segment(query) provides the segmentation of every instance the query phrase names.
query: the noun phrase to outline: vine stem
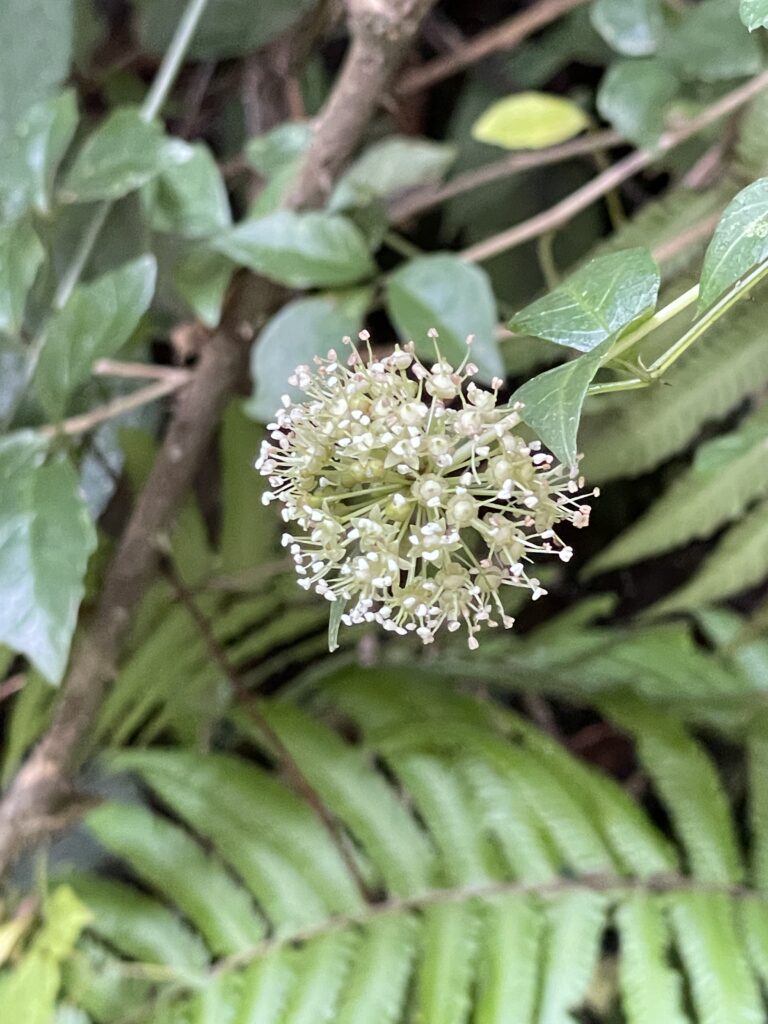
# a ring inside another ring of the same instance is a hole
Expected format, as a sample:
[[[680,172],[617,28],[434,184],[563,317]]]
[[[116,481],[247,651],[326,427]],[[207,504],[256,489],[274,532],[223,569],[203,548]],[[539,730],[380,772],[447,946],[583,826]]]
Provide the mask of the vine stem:
[[[712,326],[739,301],[747,296],[758,283],[768,276],[768,259],[755,267],[747,274],[741,278],[659,357],[645,371],[643,376],[627,380],[593,384],[588,390],[588,395],[603,394],[644,388],[661,378],[682,355]],[[633,344],[658,326],[675,315],[698,297],[698,286],[696,286],[655,315],[663,318],[644,332],[645,324],[623,340]],[[617,350],[610,350],[605,359],[615,358]],[[686,299],[685,303],[669,313],[670,308]]]

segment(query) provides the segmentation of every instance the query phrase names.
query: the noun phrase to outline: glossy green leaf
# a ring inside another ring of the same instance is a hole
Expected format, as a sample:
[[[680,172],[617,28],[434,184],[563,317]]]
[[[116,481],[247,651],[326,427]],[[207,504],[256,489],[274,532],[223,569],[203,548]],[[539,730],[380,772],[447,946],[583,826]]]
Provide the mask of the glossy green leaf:
[[[87,379],[95,361],[115,354],[130,337],[150,303],[154,292],[156,269],[154,257],[144,256],[111,273],[102,276],[92,283],[76,288],[65,307],[51,318],[46,330],[45,341],[37,366],[34,381],[35,391],[46,412],[53,418],[61,417],[74,390]]]
[[[159,122],[145,122],[137,107],[123,107],[113,111],[84,142],[66,176],[59,193],[60,200],[69,203],[119,199],[144,185],[166,168],[169,162],[178,160],[186,151],[185,147],[167,139]]]
[[[508,325],[512,330],[548,340],[584,352],[589,352],[605,340],[651,314],[655,307],[660,281],[659,269],[649,252],[637,247],[597,257],[578,270],[553,290],[515,315]]]
[[[5,146],[20,119],[32,105],[45,98],[61,83],[68,73],[71,54],[73,27],[72,5],[70,0],[4,0],[0,5],[0,39],[4,40],[3,57],[0,67],[0,146]]]
[[[745,187],[727,206],[718,224],[706,253],[701,276],[700,309],[707,308],[745,273],[768,257],[768,178],[762,178]]]
[[[243,222],[217,239],[214,244],[218,251],[233,261],[282,284],[297,288],[342,286],[359,282],[372,276],[375,268],[363,236],[350,221],[341,216],[317,212],[298,213],[281,210],[256,220]]]
[[[661,0],[594,0],[590,9],[590,14],[592,25],[608,44],[620,54],[630,57],[641,57],[653,54],[656,50],[664,31],[664,20]]]
[[[250,0],[210,0],[192,40],[189,53],[194,59],[213,60],[242,56],[257,50],[289,29],[312,4],[310,0],[281,0],[255,4]],[[141,49],[145,52],[161,55],[165,52],[186,6],[185,0],[139,0],[138,32]]]
[[[580,107],[563,97],[534,92],[525,92],[512,95],[496,102],[482,114],[472,127],[472,135],[476,140],[509,149],[539,149],[562,142],[578,134],[589,125],[588,117]]]
[[[581,413],[588,388],[599,368],[603,356],[613,342],[611,336],[590,352],[547,371],[530,380],[515,392],[513,401],[522,403],[521,416],[558,459],[573,471],[577,466],[577,439]]]
[[[28,292],[34,281],[38,270],[44,258],[44,250],[34,230],[28,221],[23,220],[15,223],[0,226],[0,333],[17,334],[22,326],[25,305]]]
[[[601,80],[597,96],[597,106],[601,117],[613,126],[624,137],[641,146],[652,147],[657,141],[665,127],[665,114],[669,104],[679,92],[679,82],[676,75],[666,64],[655,58],[619,61],[611,66]]]
[[[435,361],[435,348],[427,333],[432,327],[438,331],[440,352],[455,365],[460,364],[466,355],[468,337],[473,336],[471,358],[486,381],[503,374],[503,366],[496,339],[496,305],[489,279],[482,269],[464,262],[457,256],[446,253],[420,257],[408,262],[388,278],[386,297],[388,311],[402,339],[414,341],[418,354],[428,361]]]
[[[759,28],[764,28],[768,27],[768,0],[740,0],[739,12],[742,22],[751,32]]]
[[[22,432],[0,439],[0,642],[27,656],[50,683],[58,683],[65,669],[79,604],[84,591],[83,580],[88,558],[96,544],[95,531],[78,490],[77,476],[68,460],[60,457],[45,463],[46,442],[33,432]]]
[[[334,210],[342,210],[364,205],[376,199],[383,199],[395,193],[421,185],[441,181],[456,157],[455,147],[422,139],[393,135],[368,147],[365,151],[341,177],[331,197],[330,208]]]
[[[251,351],[251,375],[254,382],[254,393],[247,410],[255,418],[265,422],[272,419],[280,405],[282,395],[286,394],[293,400],[302,401],[303,393],[287,381],[300,364],[311,364],[315,356],[325,357],[330,349],[334,349],[341,358],[345,358],[345,347],[341,342],[345,336],[354,337],[360,329],[372,294],[368,288],[357,289],[293,300],[282,308],[268,323],[255,341]]]
[[[759,39],[746,32],[738,16],[734,0],[702,0],[686,11],[673,30],[668,33],[660,50],[665,59],[671,62],[680,76],[689,81],[716,82],[757,74],[764,64]]]
[[[144,187],[142,194],[150,225],[156,231],[177,234],[188,238],[205,237],[230,226],[232,218],[226,189],[221,174],[209,149],[203,143],[187,144],[179,140],[174,153],[175,157],[160,174]]]
[[[175,286],[181,296],[204,324],[210,328],[218,326],[227,289],[235,268],[230,259],[202,244],[191,249],[180,258],[174,269],[173,276]]]
[[[49,213],[54,175],[75,131],[78,115],[76,98],[72,91],[66,91],[32,106],[0,148],[0,220],[14,220],[31,208],[44,215]]]

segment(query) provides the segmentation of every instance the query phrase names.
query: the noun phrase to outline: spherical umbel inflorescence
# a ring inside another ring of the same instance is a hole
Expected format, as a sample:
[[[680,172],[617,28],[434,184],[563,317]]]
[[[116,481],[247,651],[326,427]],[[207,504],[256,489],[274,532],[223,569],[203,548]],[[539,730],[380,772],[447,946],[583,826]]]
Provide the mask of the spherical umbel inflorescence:
[[[545,453],[538,442],[526,442],[514,431],[520,422],[520,406],[498,405],[499,379],[487,390],[472,382],[478,369],[466,359],[456,370],[440,355],[434,331],[436,361],[429,369],[415,356],[412,344],[365,362],[354,348],[345,366],[332,351],[312,369],[301,365],[291,379],[308,397],[299,405],[285,397],[256,465],[271,485],[263,500],[282,502],[282,518],[292,529],[282,537],[293,558],[300,585],[345,605],[344,624],[375,622],[398,634],[414,632],[427,644],[444,624],[450,632],[466,625],[469,648],[477,648],[480,627],[513,624],[501,601],[505,586],[530,589],[534,600],[546,593],[528,567],[535,556],[554,553],[567,562],[573,553],[558,537],[557,525],[567,521],[580,528],[588,525],[590,509],[578,494],[583,484]]]

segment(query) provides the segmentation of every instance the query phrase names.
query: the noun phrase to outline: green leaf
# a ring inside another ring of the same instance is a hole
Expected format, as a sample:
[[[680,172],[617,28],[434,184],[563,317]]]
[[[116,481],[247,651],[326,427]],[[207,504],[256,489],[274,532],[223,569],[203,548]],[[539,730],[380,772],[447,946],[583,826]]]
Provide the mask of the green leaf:
[[[628,1020],[636,1024],[690,1024],[682,1008],[682,976],[668,962],[670,939],[669,929],[663,913],[663,904],[658,896],[638,892],[624,898],[616,914],[620,940],[619,979],[624,1009]]]
[[[539,149],[560,143],[580,133],[589,125],[588,117],[580,107],[563,97],[534,92],[524,92],[512,95],[496,102],[484,112],[472,127],[472,137],[479,141],[509,149]]]
[[[168,140],[159,122],[148,122],[143,119],[138,107],[123,107],[112,112],[84,142],[66,176],[58,195],[63,202],[77,203],[117,199],[143,186],[166,168],[169,162],[178,160],[187,150],[177,142]]]
[[[725,523],[739,517],[752,501],[768,494],[768,416],[762,411],[737,430],[706,442],[698,449],[691,467],[674,478],[672,485],[643,516],[598,555],[586,569],[590,575],[634,562],[679,547],[692,540],[708,537]]]
[[[509,325],[512,330],[548,340],[584,352],[589,352],[605,340],[650,315],[655,307],[660,281],[659,269],[649,252],[645,249],[635,248],[597,257],[568,277],[561,285],[514,316]]]
[[[762,178],[745,187],[727,206],[718,224],[707,250],[702,270],[699,308],[703,310],[709,306],[745,273],[768,257],[768,178]]]
[[[151,227],[156,231],[177,234],[187,238],[205,237],[230,226],[232,218],[226,188],[213,156],[207,146],[201,142],[190,145],[178,140],[174,160],[155,178],[142,188],[142,197]]]
[[[759,40],[745,32],[737,16],[733,0],[703,0],[690,8],[667,36],[660,49],[662,56],[671,63],[682,78],[689,81],[715,82],[753,75],[759,72],[764,64]]]
[[[30,223],[24,219],[14,223],[0,226],[0,332],[17,335],[22,325],[27,294],[33,283],[39,268],[44,259],[44,250]]]
[[[726,532],[695,575],[688,583],[652,607],[652,614],[659,614],[696,608],[723,600],[750,589],[768,576],[768,501],[763,501],[744,518]]]
[[[210,328],[215,328],[219,322],[226,292],[235,267],[230,260],[218,252],[211,250],[208,245],[197,245],[180,258],[174,269],[173,276],[175,286],[181,296],[205,325]]]
[[[22,432],[0,439],[0,641],[27,656],[49,682],[58,684],[65,668],[80,601],[84,592],[83,581],[88,558],[96,546],[96,534],[78,490],[77,477],[69,461],[61,457],[45,463],[46,442],[33,432]]]
[[[88,378],[95,361],[115,354],[132,334],[151,301],[155,287],[156,267],[154,256],[144,256],[111,273],[102,276],[92,283],[76,287],[65,308],[52,317],[46,329],[45,341],[37,366],[34,381],[35,390],[43,407],[51,418],[61,417],[74,390]]]
[[[388,278],[386,298],[388,311],[401,337],[415,342],[417,352],[424,358],[434,360],[434,347],[426,333],[434,327],[438,332],[441,353],[457,366],[465,358],[467,337],[474,336],[470,356],[485,379],[503,375],[503,365],[496,341],[496,305],[488,275],[478,267],[466,263],[456,256],[448,253],[425,256],[410,261]]]
[[[302,400],[303,394],[299,389],[289,384],[288,379],[300,364],[311,364],[315,356],[325,357],[330,349],[334,349],[341,358],[345,358],[344,336],[354,337],[360,329],[372,294],[366,287],[353,290],[297,299],[285,305],[266,325],[251,348],[251,375],[254,382],[254,394],[246,409],[252,417],[265,422],[271,420],[279,407],[282,395],[287,394],[293,402]]]
[[[350,221],[340,216],[318,212],[296,213],[285,209],[256,220],[243,222],[214,241],[215,249],[233,261],[282,284],[297,288],[342,286],[356,283],[372,276],[375,270],[363,236]]]
[[[312,0],[273,0],[255,5],[251,0],[210,0],[192,39],[189,52],[191,57],[204,60],[215,60],[242,56],[259,49],[286,31],[312,4]],[[174,32],[186,8],[185,0],[139,0],[138,32],[141,49],[149,54],[162,55],[170,44]]]
[[[6,145],[20,119],[32,105],[45,98],[61,83],[68,73],[72,44],[72,6],[69,0],[4,0],[0,6],[0,39],[4,40],[3,57],[0,67],[0,149]]]
[[[573,472],[577,467],[577,438],[582,409],[589,386],[600,367],[602,358],[613,342],[610,337],[590,352],[547,371],[530,380],[515,392],[512,401],[522,403],[521,416],[556,457]]]
[[[768,27],[768,0],[740,0],[739,14],[742,22],[752,33],[755,29]]]
[[[384,199],[392,194],[424,184],[441,181],[456,157],[456,147],[427,140],[403,136],[393,135],[368,147],[365,151],[342,176],[332,194],[329,205],[332,210],[339,211],[367,204],[376,199]]]
[[[50,199],[55,173],[75,131],[78,116],[75,92],[67,91],[49,99],[36,104],[24,116],[0,149],[0,220],[14,220],[32,208],[44,216],[50,212]]]
[[[665,113],[670,102],[677,94],[680,86],[677,77],[661,60],[653,58],[619,61],[611,66],[601,80],[597,97],[597,107],[602,118],[610,123],[624,137],[641,146],[653,147],[665,128]]]
[[[292,121],[283,123],[271,130],[249,140],[244,148],[245,156],[255,169],[264,177],[268,179],[295,162],[303,155],[312,139],[312,128],[308,121]]]
[[[662,37],[664,29],[664,20],[662,6],[660,0],[594,0],[590,8],[590,16],[593,27],[612,48],[623,55],[630,57],[643,57],[654,53]]]

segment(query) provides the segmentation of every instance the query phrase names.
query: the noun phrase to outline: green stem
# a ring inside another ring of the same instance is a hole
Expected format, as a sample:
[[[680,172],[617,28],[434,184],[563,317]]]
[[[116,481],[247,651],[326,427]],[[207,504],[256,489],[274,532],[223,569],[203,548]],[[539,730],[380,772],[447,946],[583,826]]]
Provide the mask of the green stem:
[[[408,259],[418,258],[424,255],[424,251],[397,232],[390,230],[383,235],[383,240],[389,248]]]
[[[717,302],[656,360],[649,366],[643,378],[594,384],[589,387],[588,395],[602,394],[646,387],[663,376],[674,363],[712,326],[739,301],[750,293],[754,287],[768,275],[768,260],[754,267],[746,276],[736,282]],[[698,296],[698,285],[688,291],[675,302],[679,303],[686,298],[685,306],[691,303]],[[664,314],[676,303],[672,303],[659,313]],[[650,321],[640,327],[641,332]],[[635,335],[632,344],[639,339]],[[683,305],[674,312],[679,312]],[[629,341],[630,336],[623,340]]]
[[[606,355],[603,364],[615,359],[659,327],[673,318],[698,299],[700,288],[698,284],[693,286],[641,324],[637,328],[618,340]]]

